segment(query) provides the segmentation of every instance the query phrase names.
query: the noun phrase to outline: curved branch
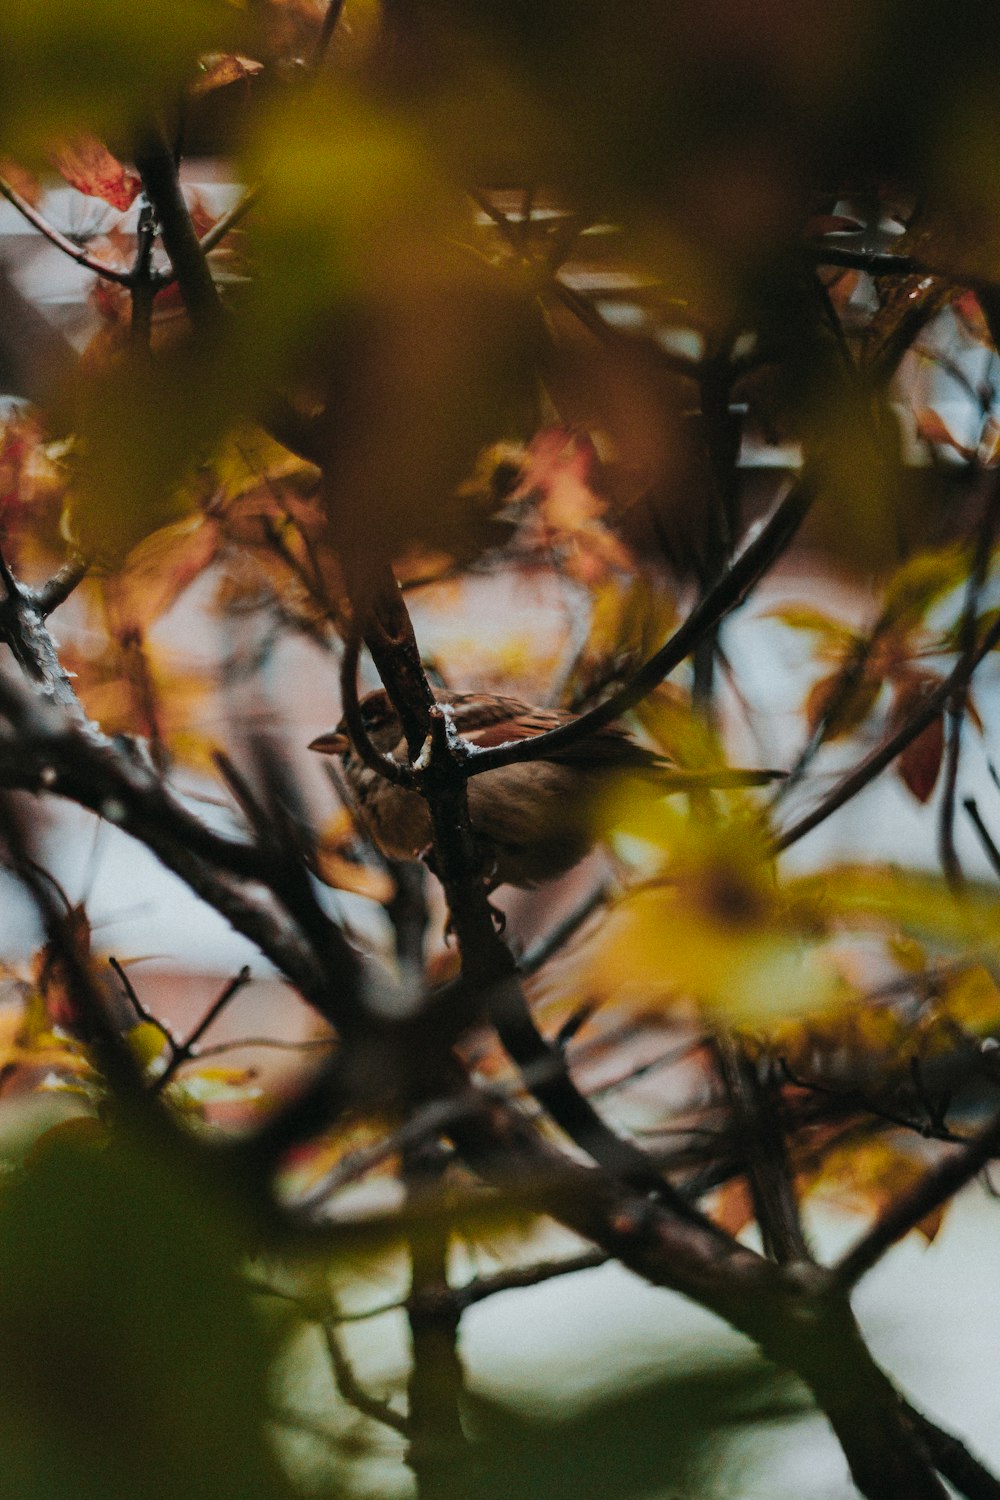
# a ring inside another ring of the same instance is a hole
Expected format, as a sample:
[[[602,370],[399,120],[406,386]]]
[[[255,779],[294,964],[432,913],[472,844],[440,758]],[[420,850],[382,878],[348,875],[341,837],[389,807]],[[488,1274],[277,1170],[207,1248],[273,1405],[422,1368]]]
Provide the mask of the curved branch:
[[[755,538],[707,592],[671,638],[645,663],[627,684],[598,707],[557,728],[535,736],[485,749],[470,746],[464,763],[465,775],[476,775],[506,765],[543,759],[613,722],[654,690],[692,651],[708,631],[743,600],[792,539],[810,507],[816,487],[812,478],[804,474],[774,512]]]
[[[350,740],[364,763],[377,774],[398,786],[413,789],[417,784],[417,779],[411,769],[379,751],[373,743],[365,725],[358,697],[357,671],[362,639],[357,627],[352,625],[345,640],[340,673],[340,681],[343,713]]]
[[[896,1199],[860,1240],[838,1262],[833,1271],[836,1283],[841,1289],[850,1289],[871,1269],[894,1244],[912,1230],[929,1214],[947,1202],[987,1165],[1000,1147],[1000,1112],[968,1144],[929,1170],[911,1190]]]
[[[58,230],[24,198],[16,190],[6,179],[0,177],[0,194],[36,229],[55,247],[85,269],[91,271],[103,279],[126,287],[131,284],[132,278],[131,272],[110,265],[93,256]]]
[[[783,852],[837,811],[880,774],[944,709],[955,691],[968,683],[975,669],[983,659],[1000,641],[1000,618],[989,629],[970,658],[961,658],[951,673],[934,689],[928,693],[923,703],[904,724],[865,757],[853,771],[849,772],[811,812],[805,815],[774,840],[773,849],[775,853]]]

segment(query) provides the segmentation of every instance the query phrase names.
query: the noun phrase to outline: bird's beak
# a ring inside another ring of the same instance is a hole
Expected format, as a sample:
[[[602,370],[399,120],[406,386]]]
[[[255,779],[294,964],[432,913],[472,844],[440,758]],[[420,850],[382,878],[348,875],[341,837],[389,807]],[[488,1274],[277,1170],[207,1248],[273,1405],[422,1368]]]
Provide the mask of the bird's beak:
[[[346,753],[350,748],[350,741],[346,735],[337,731],[331,731],[320,735],[308,744],[308,748],[323,754],[332,755],[338,755]]]

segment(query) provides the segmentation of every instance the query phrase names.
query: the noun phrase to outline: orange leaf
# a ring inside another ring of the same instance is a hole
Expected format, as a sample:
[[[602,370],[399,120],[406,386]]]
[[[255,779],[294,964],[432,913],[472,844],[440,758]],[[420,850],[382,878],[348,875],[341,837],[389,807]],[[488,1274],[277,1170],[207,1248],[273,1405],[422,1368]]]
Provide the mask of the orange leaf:
[[[978,298],[973,291],[965,291],[953,300],[951,304],[953,310],[962,323],[967,333],[982,344],[992,347],[992,337]]]
[[[129,208],[141,189],[141,181],[137,174],[125,168],[97,138],[83,134],[53,153],[52,158],[55,167],[70,185],[86,195],[101,198],[112,207],[123,212]]]
[[[715,1197],[713,1217],[717,1223],[731,1235],[736,1236],[754,1219],[754,1209],[745,1179],[734,1179],[719,1190]]]
[[[362,895],[380,903],[385,903],[391,900],[395,891],[395,882],[383,864],[377,865],[358,857],[358,850],[362,848],[353,819],[347,809],[341,809],[325,825],[320,835],[315,852],[314,873],[328,886]]]
[[[901,754],[898,761],[898,771],[906,786],[919,802],[924,803],[930,798],[939,774],[944,748],[943,716],[937,716],[926,729],[911,742]]]
[[[24,168],[9,157],[0,157],[0,176],[26,201],[34,207],[41,197],[42,189],[38,177],[32,172]]]
[[[924,1217],[916,1226],[917,1231],[924,1237],[928,1244],[933,1243],[940,1229],[945,1217],[948,1205],[943,1204]]]
[[[217,555],[220,539],[219,525],[199,512],[181,521],[162,527],[145,538],[130,551],[120,571],[104,580],[104,595],[109,625],[116,635],[131,629],[146,630],[172,606],[192,581],[211,565]]]

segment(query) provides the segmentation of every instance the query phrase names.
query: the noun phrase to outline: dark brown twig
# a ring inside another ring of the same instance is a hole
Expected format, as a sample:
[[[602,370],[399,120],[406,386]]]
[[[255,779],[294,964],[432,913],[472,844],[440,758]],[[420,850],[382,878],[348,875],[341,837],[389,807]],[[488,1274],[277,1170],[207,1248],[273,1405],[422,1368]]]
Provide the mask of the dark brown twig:
[[[59,231],[4,179],[0,176],[0,194],[36,229],[54,246],[85,269],[94,273],[102,279],[127,287],[131,281],[131,272],[108,264],[93,256]]]
[[[149,126],[136,149],[135,161],[148,199],[155,213],[164,247],[169,258],[183,302],[193,323],[202,331],[217,328],[222,316],[221,300],[181,190],[176,160],[159,126]]]
[[[864,1236],[840,1260],[834,1270],[837,1285],[846,1290],[852,1287],[875,1265],[890,1248],[932,1212],[948,1201],[988,1163],[1000,1147],[1000,1113],[967,1144],[946,1157],[926,1174],[913,1188],[899,1197],[875,1222]]]
[[[949,698],[945,716],[947,729],[938,830],[939,855],[946,880],[952,889],[959,889],[965,881],[955,845],[954,829],[962,731],[968,699],[969,677],[961,674]],[[986,495],[983,513],[974,544],[959,627],[959,665],[971,662],[976,650],[977,616],[981,594],[987,578],[997,526],[999,493],[994,483]]]
[[[344,644],[340,675],[342,708],[350,739],[358,754],[368,767],[393,784],[402,787],[414,788],[418,782],[411,768],[403,765],[378,750],[372,742],[365,725],[358,697],[357,672],[361,643],[360,633],[353,627],[348,630]]]
[[[153,1093],[159,1093],[171,1082],[181,1066],[198,1056],[197,1044],[225,1007],[251,980],[251,970],[245,965],[225,986],[185,1042],[174,1044],[173,1051],[165,1069],[154,1081],[150,1088]]]
[[[963,806],[973,825],[979,838],[984,851],[996,875],[1000,877],[1000,850],[991,835],[982,817],[975,799],[970,797],[963,800]]]
[[[756,1066],[739,1037],[722,1031],[716,1039],[717,1054],[732,1108],[737,1138],[744,1155],[752,1200],[765,1251],[780,1264],[811,1260],[811,1254],[802,1229],[784,1135],[774,1100],[761,1080]]]
[[[969,681],[976,667],[1000,640],[1000,618],[990,626],[977,646],[971,659],[959,661],[948,676],[926,694],[922,705],[880,745],[873,750],[850,772],[845,775],[812,811],[806,814],[777,837],[774,842],[775,852],[782,852],[798,841],[848,802],[881,773],[943,710],[956,686]]]
[[[967,1500],[1000,1500],[1000,1483],[955,1435],[936,1424],[915,1408],[910,1402],[903,1400],[901,1405],[906,1420],[923,1443],[939,1472]]]
[[[466,775],[477,775],[500,766],[545,758],[607,725],[638,704],[672,672],[727,613],[738,606],[790,542],[811,505],[814,489],[813,479],[804,475],[777,507],[765,525],[692,610],[673,636],[641,667],[625,685],[602,704],[562,726],[530,738],[485,749],[470,748],[466,764]]]

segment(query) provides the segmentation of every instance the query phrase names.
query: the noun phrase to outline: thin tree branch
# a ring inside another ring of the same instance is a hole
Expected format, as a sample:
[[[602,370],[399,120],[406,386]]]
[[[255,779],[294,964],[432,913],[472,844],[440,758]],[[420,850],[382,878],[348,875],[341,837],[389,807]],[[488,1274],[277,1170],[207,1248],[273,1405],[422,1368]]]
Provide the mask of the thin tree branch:
[[[262,186],[258,184],[246,190],[236,204],[225,213],[198,240],[199,247],[203,255],[207,256],[216,248],[232,229],[236,227],[258,202],[263,190]],[[153,279],[157,292],[173,283],[177,279],[175,269],[170,265],[155,273]]]
[[[147,197],[155,212],[163,244],[170,261],[182,299],[193,324],[203,330],[218,328],[222,317],[222,303],[184,198],[174,157],[160,126],[151,126],[144,132],[136,151],[135,159]]]
[[[970,1451],[955,1435],[936,1424],[918,1410],[910,1402],[903,1400],[902,1407],[905,1419],[922,1441],[940,1474],[967,1500],[1000,1500],[1000,1481]]]
[[[156,288],[155,274],[151,263],[156,236],[156,221],[153,207],[143,193],[136,231],[137,246],[129,283],[131,299],[130,337],[133,348],[148,355],[150,347],[153,304]]]
[[[342,1398],[362,1415],[387,1427],[401,1436],[409,1437],[409,1421],[391,1407],[388,1402],[371,1396],[360,1383],[348,1358],[342,1347],[336,1327],[328,1322],[323,1322],[321,1326],[336,1387]]]
[[[396,786],[414,788],[418,781],[411,768],[403,765],[378,750],[372,742],[365,725],[358,697],[357,673],[361,644],[360,632],[353,625],[349,628],[344,644],[340,675],[342,708],[351,742],[365,764],[379,775]]]
[[[460,1415],[464,1390],[464,1373],[458,1349],[458,1335],[461,1310],[448,1284],[448,1253],[451,1231],[446,1220],[418,1227],[410,1237],[411,1292],[406,1304],[411,1343],[411,1367],[408,1385],[408,1463],[416,1481],[419,1500],[448,1500],[463,1489],[462,1473],[469,1455]],[[447,1161],[436,1141],[427,1141],[404,1152],[404,1171],[410,1193],[420,1199],[439,1189]]]
[[[109,955],[108,960],[109,966],[117,976],[126,997],[142,1021],[154,1026],[162,1035],[172,1054],[178,1045],[170,1030],[143,1002],[121,962],[113,955]]]
[[[828,1273],[812,1264],[786,1269],[755,1256],[735,1241],[724,1251],[698,1225],[681,1222],[650,1199],[639,1198],[598,1170],[570,1164],[510,1109],[491,1104],[450,1131],[465,1161],[489,1181],[510,1172],[516,1162],[525,1175],[556,1164],[568,1191],[550,1194],[548,1210],[554,1217],[650,1281],[684,1292],[750,1336],[776,1364],[794,1370],[809,1386],[840,1441],[856,1484],[868,1500],[945,1500],[946,1493],[904,1419],[898,1396],[867,1350],[845,1298],[833,1291]]]
[[[153,1083],[151,1092],[159,1093],[170,1083],[181,1066],[198,1055],[196,1050],[198,1042],[229,1002],[251,981],[251,971],[249,966],[244,966],[226,985],[185,1042],[176,1044],[166,1067]]]
[[[103,279],[127,287],[131,282],[131,272],[108,264],[93,256],[59,231],[4,179],[0,176],[0,194],[36,229],[54,246],[85,269],[94,273]]]
[[[343,9],[343,0],[329,0],[311,61],[313,69],[317,68],[324,58]]]
[[[833,1271],[837,1285],[846,1290],[850,1289],[873,1267],[892,1246],[931,1213],[949,1200],[987,1164],[1000,1148],[1000,1112],[968,1144],[948,1156],[928,1172],[914,1187],[894,1201],[865,1234],[839,1261]]]
[[[977,833],[984,851],[995,873],[1000,877],[1000,850],[991,835],[982,817],[975,799],[970,797],[964,800],[963,805]]]
[[[852,771],[845,775],[819,804],[778,836],[773,846],[776,853],[786,850],[847,803],[880,774],[943,710],[956,686],[969,681],[975,669],[1000,640],[1000,618],[986,632],[970,660],[958,662],[949,675],[936,687],[927,693],[921,706],[879,746],[870,752]]]
[[[811,1260],[811,1254],[802,1229],[784,1135],[774,1102],[760,1079],[756,1065],[737,1036],[723,1030],[716,1039],[716,1050],[733,1111],[737,1137],[744,1155],[753,1204],[765,1251],[780,1264]]]
[[[955,847],[954,832],[957,781],[960,761],[962,731],[968,696],[968,678],[960,679],[948,700],[946,714],[947,736],[942,781],[942,793],[939,816],[939,853],[946,880],[951,888],[958,889],[964,884],[964,877]],[[976,648],[976,625],[979,602],[989,569],[998,520],[998,492],[994,482],[985,497],[983,513],[973,549],[959,629],[959,664],[971,662]]]
[[[33,603],[44,620],[67,600],[87,575],[90,565],[82,556],[74,556],[65,563],[42,585],[33,592]]]
[[[814,480],[804,474],[758,533],[697,604],[673,636],[611,698],[567,724],[538,735],[485,749],[470,746],[465,764],[467,775],[476,775],[506,765],[545,758],[616,720],[654,690],[692,651],[717,622],[739,604],[787,547],[810,507],[814,492]]]

